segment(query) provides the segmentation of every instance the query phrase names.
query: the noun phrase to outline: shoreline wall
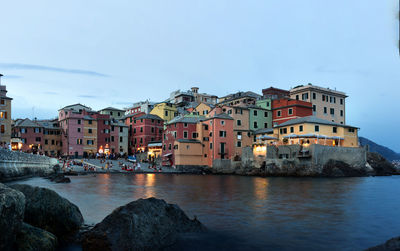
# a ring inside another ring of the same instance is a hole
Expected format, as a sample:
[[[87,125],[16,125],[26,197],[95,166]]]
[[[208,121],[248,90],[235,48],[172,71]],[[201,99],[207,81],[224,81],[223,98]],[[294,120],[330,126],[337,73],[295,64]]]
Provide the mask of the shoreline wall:
[[[5,182],[36,176],[46,176],[51,174],[55,172],[57,167],[59,163],[57,159],[44,156],[37,155],[24,153],[20,152],[15,152],[3,149],[0,149],[0,182]]]

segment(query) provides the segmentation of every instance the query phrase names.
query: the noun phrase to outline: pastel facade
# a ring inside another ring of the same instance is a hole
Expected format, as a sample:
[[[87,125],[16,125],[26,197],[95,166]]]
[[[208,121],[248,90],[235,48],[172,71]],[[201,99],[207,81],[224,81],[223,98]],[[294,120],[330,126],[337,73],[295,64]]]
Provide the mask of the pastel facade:
[[[110,117],[111,118],[117,120],[122,120],[124,118],[125,114],[125,110],[120,109],[112,107],[108,107],[98,111],[101,114],[105,115],[109,115]]]
[[[274,127],[274,135],[278,140],[278,144],[298,144],[302,145],[317,144],[333,146],[348,147],[359,147],[358,132],[358,128],[352,126],[335,123],[327,120],[323,120],[314,116],[305,117],[291,120]]]
[[[341,124],[346,124],[345,104],[345,100],[348,96],[343,92],[337,91],[332,89],[315,86],[309,83],[308,85],[296,87],[290,90],[290,95],[292,99],[300,100],[312,103],[313,107],[313,115],[319,118],[333,122]]]
[[[122,155],[124,154],[128,154],[129,131],[129,126],[126,125],[121,122],[115,120],[111,120],[111,130],[110,137],[111,153],[118,153]]]
[[[209,105],[205,103],[199,103],[198,105],[190,110],[191,114],[196,116],[207,116],[210,112],[212,109],[211,105]]]
[[[132,124],[132,130],[129,137],[130,145],[130,151],[133,153],[140,151],[147,151],[149,143],[160,142],[162,141],[162,137],[164,124],[163,120],[158,116],[151,114],[147,114],[137,117],[133,117]]]
[[[135,103],[130,107],[125,110],[125,116],[135,115],[141,113],[148,114],[153,109],[154,105],[154,103],[147,100],[146,101],[142,101]]]
[[[177,113],[177,109],[176,105],[168,102],[162,102],[154,105],[154,107],[151,111],[150,113],[159,117],[166,123],[170,121],[178,115]]]
[[[7,90],[5,85],[2,85],[1,80],[2,74],[0,74],[0,143],[3,144],[9,144],[11,139],[12,122],[11,117],[11,106],[12,98],[8,97],[7,94]]]
[[[219,105],[238,106],[242,106],[255,105],[257,100],[261,100],[262,96],[253,92],[249,91],[247,92],[239,92],[232,94],[219,98]]]
[[[263,96],[263,98],[274,100],[274,99],[289,98],[290,96],[290,91],[277,88],[271,87],[267,88],[262,90]]]
[[[82,127],[83,133],[83,143],[82,141],[83,147],[83,155],[84,157],[93,156],[98,152],[97,143],[98,145],[97,134],[97,121],[92,116],[88,115],[87,115],[83,117],[83,129]]]
[[[249,109],[249,126],[251,131],[255,131],[260,129],[271,128],[272,128],[272,111],[267,109],[262,108],[257,106],[250,106]]]
[[[298,100],[283,98],[284,99],[272,100],[272,117],[273,115],[272,121],[273,125],[278,125],[292,119],[309,116],[313,115],[312,104],[309,102]]]

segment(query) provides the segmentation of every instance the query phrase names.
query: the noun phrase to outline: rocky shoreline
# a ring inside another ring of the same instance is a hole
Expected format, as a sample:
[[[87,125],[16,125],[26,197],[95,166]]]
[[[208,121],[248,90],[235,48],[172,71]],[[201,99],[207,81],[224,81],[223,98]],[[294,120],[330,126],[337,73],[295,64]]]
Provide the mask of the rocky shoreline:
[[[0,229],[4,230],[0,236],[0,250],[38,250],[51,251],[66,243],[76,243],[82,246],[83,250],[158,250],[174,245],[181,233],[205,232],[206,228],[196,219],[189,219],[185,213],[176,205],[167,203],[163,200],[153,198],[136,200],[116,209],[101,222],[92,227],[83,224],[84,220],[78,207],[55,192],[49,189],[16,184],[8,186],[0,183]]]

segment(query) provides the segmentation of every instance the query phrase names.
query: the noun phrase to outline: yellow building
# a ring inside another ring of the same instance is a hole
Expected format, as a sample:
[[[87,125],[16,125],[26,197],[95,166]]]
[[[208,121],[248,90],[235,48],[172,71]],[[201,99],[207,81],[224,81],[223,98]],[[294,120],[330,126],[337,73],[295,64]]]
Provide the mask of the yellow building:
[[[97,120],[88,115],[87,114],[83,119],[84,123],[84,129],[83,127],[84,132],[83,147],[83,153],[84,157],[85,157],[96,154],[97,152]]]
[[[0,143],[5,144],[10,144],[11,138],[11,126],[12,122],[11,117],[11,104],[12,98],[8,97],[7,98],[7,93],[6,86],[2,85],[1,84],[1,78],[0,81]],[[0,74],[0,78],[4,75]]]
[[[163,119],[165,124],[177,116],[177,110],[176,105],[173,104],[168,102],[162,102],[154,105],[154,107],[151,111],[150,114],[156,115]]]
[[[293,144],[298,144],[306,146],[312,144],[317,144],[333,146],[348,147],[359,147],[358,138],[358,132],[359,128],[347,125],[340,124],[321,119],[314,116],[309,116],[296,119],[293,119],[274,127],[272,136],[278,138],[276,144],[280,145]]]
[[[198,115],[205,116],[209,114],[209,113],[212,109],[212,107],[211,106],[204,103],[201,103],[197,105],[191,112],[192,115]]]

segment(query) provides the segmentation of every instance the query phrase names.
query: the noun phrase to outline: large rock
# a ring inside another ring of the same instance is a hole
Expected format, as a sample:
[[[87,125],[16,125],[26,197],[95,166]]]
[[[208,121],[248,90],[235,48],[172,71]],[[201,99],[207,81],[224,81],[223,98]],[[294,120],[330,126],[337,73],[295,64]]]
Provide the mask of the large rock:
[[[83,217],[78,207],[66,199],[60,196],[55,192],[49,189],[18,184],[16,185],[12,185],[11,187],[22,192],[26,196],[25,214],[24,221],[32,225],[43,229],[54,234],[58,237],[62,239],[78,231],[83,222]]]
[[[390,175],[398,173],[397,172],[397,171],[393,164],[387,160],[381,155],[377,153],[372,152],[368,152],[367,155],[367,161],[372,168],[374,169],[375,175],[380,176]]]
[[[398,238],[393,238],[389,240],[383,244],[367,249],[369,251],[396,251],[400,250],[400,237],[396,237]]]
[[[164,200],[160,200],[155,198],[140,199],[123,206],[116,209],[101,222],[92,229],[83,235],[82,244],[84,250],[157,250],[171,245],[176,242],[179,233],[192,232],[200,232],[206,229],[197,219],[191,220],[187,216],[177,205],[171,204],[167,204]]]
[[[0,250],[11,250],[14,248],[13,245],[15,241],[16,235],[19,231],[21,227],[24,216],[25,202],[25,196],[20,192],[12,189],[0,183]]]
[[[50,233],[44,230],[30,225],[25,223],[24,222],[20,231],[17,235],[17,239],[16,244],[18,250],[22,251],[52,251],[56,249],[57,245],[57,237]]]

